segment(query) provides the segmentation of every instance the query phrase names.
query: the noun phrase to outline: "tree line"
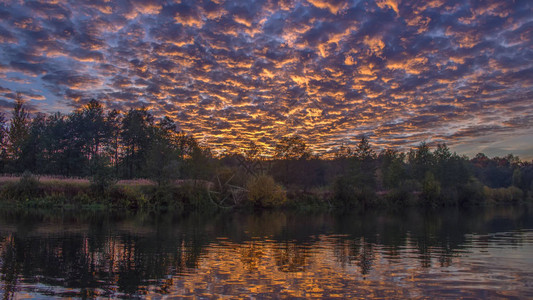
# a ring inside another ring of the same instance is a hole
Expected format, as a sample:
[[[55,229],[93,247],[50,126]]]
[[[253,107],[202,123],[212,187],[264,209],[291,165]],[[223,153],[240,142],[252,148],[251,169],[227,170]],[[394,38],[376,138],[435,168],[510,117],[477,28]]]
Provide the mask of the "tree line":
[[[20,173],[27,171],[37,174],[46,174],[73,177],[92,177],[103,169],[117,178],[159,178],[178,176],[195,176],[194,172],[187,172],[191,167],[178,166],[178,162],[188,161],[192,163],[201,158],[209,156],[208,149],[201,147],[195,139],[177,130],[176,124],[169,117],[156,121],[153,115],[145,108],[129,110],[123,114],[116,110],[105,111],[102,105],[96,100],[91,101],[80,109],[68,114],[57,113],[49,115],[38,113],[32,118],[28,112],[23,101],[19,99],[15,102],[10,121],[0,114],[0,173]]]
[[[73,177],[87,177],[103,182],[120,179],[149,178],[162,187],[178,179],[204,180],[215,186],[218,200],[223,201],[230,196],[235,204],[238,192],[247,191],[250,198],[254,196],[261,207],[285,203],[281,190],[290,197],[311,205],[318,202],[346,208],[372,206],[384,202],[399,205],[421,204],[430,205],[456,205],[485,202],[488,197],[497,201],[518,201],[532,198],[533,165],[513,155],[490,158],[480,152],[472,159],[451,152],[445,144],[439,144],[433,148],[423,142],[406,153],[390,148],[376,153],[367,136],[362,136],[355,147],[339,146],[333,158],[325,159],[311,153],[303,138],[298,136],[285,137],[276,142],[273,158],[263,158],[257,145],[252,143],[245,152],[214,157],[207,145],[202,145],[191,136],[179,131],[175,122],[169,117],[157,119],[145,108],[131,109],[125,112],[106,110],[97,100],[92,100],[79,109],[67,114],[57,113],[48,115],[40,113],[30,117],[24,102],[19,98],[15,102],[10,119],[0,113],[0,172],[14,174],[26,172]],[[275,190],[277,195],[267,195],[269,190]]]

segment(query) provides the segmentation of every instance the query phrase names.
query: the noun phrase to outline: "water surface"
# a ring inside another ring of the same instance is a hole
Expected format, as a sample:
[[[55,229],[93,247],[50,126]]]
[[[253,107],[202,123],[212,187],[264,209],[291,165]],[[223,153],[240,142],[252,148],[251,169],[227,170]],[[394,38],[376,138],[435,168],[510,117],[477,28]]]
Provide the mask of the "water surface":
[[[533,298],[533,215],[530,207],[497,207],[488,209],[477,208],[466,210],[457,209],[433,211],[413,210],[342,215],[330,214],[308,214],[273,211],[258,213],[231,213],[212,215],[175,216],[171,215],[129,215],[80,212],[20,211],[0,211],[0,287],[4,298],[89,297],[144,297],[161,298],[165,296],[212,298],[220,297],[291,298],[343,298],[356,297],[379,298]]]

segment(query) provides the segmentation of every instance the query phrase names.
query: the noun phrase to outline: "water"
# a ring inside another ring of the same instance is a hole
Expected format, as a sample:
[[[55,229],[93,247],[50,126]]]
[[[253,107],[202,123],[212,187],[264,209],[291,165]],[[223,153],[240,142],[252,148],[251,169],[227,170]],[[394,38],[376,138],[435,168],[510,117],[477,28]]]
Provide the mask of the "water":
[[[29,211],[0,211],[0,286],[4,298],[91,297],[149,297],[157,299],[165,296],[208,298],[358,298],[533,298],[533,209],[526,207],[498,207],[489,209],[423,211],[379,212],[339,216],[334,214],[303,214],[271,211],[258,214],[244,213],[231,213],[207,216],[131,215],[71,212]]]

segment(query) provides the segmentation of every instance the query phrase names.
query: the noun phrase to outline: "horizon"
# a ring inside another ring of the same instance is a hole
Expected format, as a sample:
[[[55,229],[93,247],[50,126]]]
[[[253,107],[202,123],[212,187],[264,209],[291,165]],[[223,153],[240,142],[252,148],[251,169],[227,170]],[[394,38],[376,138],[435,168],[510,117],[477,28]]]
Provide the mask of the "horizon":
[[[59,0],[54,3],[7,1],[0,5],[0,111],[8,114],[18,92],[34,113],[71,112],[94,98],[107,108],[125,110],[146,106],[157,118],[167,115],[177,122],[179,129],[208,144],[215,151],[245,149],[249,141],[271,150],[274,142],[285,136],[300,135],[313,152],[323,153],[339,145],[356,145],[361,135],[369,136],[374,149],[395,148],[405,151],[423,142],[430,144],[446,143],[451,150],[471,158],[479,152],[491,157],[513,154],[524,160],[533,160],[533,33],[533,4],[527,1],[389,1],[180,1],[120,1],[104,2]]]

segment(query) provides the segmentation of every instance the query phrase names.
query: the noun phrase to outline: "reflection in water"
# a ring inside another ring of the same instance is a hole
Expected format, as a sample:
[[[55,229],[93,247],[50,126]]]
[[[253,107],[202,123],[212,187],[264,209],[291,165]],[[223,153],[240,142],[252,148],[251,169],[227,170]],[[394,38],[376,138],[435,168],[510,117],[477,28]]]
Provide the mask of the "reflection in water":
[[[456,210],[435,212],[409,211],[338,216],[330,214],[303,215],[273,211],[260,214],[239,213],[191,217],[138,215],[132,216],[90,213],[0,212],[0,284],[4,298],[31,296],[123,297],[168,295],[177,296],[211,296],[215,295],[268,297],[274,295],[284,297],[459,297],[532,297],[533,241],[533,219],[529,207],[508,207],[473,211]]]

